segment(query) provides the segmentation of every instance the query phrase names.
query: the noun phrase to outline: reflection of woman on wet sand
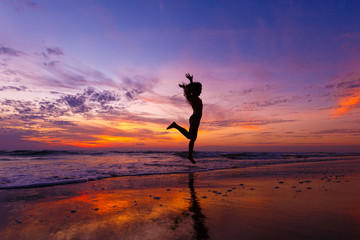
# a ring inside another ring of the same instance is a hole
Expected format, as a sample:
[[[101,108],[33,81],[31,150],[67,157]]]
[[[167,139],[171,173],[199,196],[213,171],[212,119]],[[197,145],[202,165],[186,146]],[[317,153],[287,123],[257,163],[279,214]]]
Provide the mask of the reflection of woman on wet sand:
[[[180,222],[184,221],[187,217],[191,216],[191,217],[193,221],[193,230],[194,230],[193,234],[192,239],[201,240],[205,240],[209,239],[208,230],[207,226],[205,224],[205,216],[202,212],[200,205],[200,202],[196,194],[194,186],[194,177],[193,173],[189,173],[188,181],[188,185],[190,190],[190,197],[191,195],[189,208],[181,213],[176,219],[175,217],[175,226],[171,229],[175,230],[178,227]]]
[[[194,187],[194,178],[193,173],[189,173],[189,186],[191,197],[191,203],[190,208],[189,210],[193,213],[192,217],[194,221],[195,238],[198,240],[202,240],[209,239],[208,233],[208,229],[205,225],[205,217],[203,213],[202,215],[199,199],[198,201]]]
[[[184,95],[189,103],[192,105],[193,113],[189,119],[190,126],[188,131],[174,122],[167,127],[167,129],[175,128],[183,134],[186,138],[190,139],[189,145],[188,158],[192,163],[196,163],[193,157],[193,151],[195,140],[196,140],[199,126],[202,115],[202,111],[203,107],[202,101],[199,97],[202,91],[202,87],[201,83],[197,82],[193,82],[193,76],[188,73],[185,76],[190,80],[190,84],[179,84],[179,87],[183,88],[184,92]]]

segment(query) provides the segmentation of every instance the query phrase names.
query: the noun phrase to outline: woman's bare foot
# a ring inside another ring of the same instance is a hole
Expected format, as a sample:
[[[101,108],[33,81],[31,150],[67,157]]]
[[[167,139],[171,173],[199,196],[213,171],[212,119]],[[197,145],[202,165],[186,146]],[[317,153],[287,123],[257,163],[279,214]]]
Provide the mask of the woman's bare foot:
[[[188,156],[188,159],[194,164],[196,164],[196,162],[192,156]]]
[[[176,125],[176,123],[174,122],[168,126],[167,129],[167,130],[175,127]]]

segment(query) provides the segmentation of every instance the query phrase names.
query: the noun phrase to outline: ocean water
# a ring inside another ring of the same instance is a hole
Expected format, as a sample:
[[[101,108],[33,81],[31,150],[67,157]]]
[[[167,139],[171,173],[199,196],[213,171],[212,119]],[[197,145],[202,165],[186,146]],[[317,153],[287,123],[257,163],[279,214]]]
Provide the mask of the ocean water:
[[[53,151],[45,150],[43,151],[0,151],[0,189],[7,189],[37,187],[75,183],[122,176],[151,175],[158,174],[184,173],[236,168],[242,168],[266,165],[291,163],[329,161],[348,159],[359,159],[360,153],[310,153],[260,152],[196,152],[194,156],[198,164],[192,164],[186,157],[188,152],[160,151],[145,151],[137,152],[115,151]]]

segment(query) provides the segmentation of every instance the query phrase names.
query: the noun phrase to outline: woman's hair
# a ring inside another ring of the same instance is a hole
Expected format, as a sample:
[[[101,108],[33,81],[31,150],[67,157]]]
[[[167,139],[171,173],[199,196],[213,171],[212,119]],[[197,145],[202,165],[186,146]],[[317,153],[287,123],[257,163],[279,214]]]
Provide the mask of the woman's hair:
[[[202,84],[198,82],[192,82],[194,83],[184,84],[186,83],[179,84],[179,87],[183,88],[184,92],[184,95],[189,102],[193,102],[191,101],[196,97],[200,96],[202,89]]]

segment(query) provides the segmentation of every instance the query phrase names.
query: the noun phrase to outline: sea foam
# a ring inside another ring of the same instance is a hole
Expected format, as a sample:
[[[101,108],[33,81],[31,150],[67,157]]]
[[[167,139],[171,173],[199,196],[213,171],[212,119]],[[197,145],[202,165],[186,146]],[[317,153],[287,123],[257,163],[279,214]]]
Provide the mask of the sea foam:
[[[64,184],[68,184],[114,177],[125,176],[147,175],[162,174],[182,173],[206,171],[236,168],[242,168],[275,164],[328,161],[359,158],[360,153],[314,153],[308,152],[304,153],[264,152],[196,152],[194,156],[197,162],[193,164],[186,159],[187,152],[158,151],[64,151],[42,150],[44,151],[0,151],[0,189],[7,189],[37,187],[41,187]]]

